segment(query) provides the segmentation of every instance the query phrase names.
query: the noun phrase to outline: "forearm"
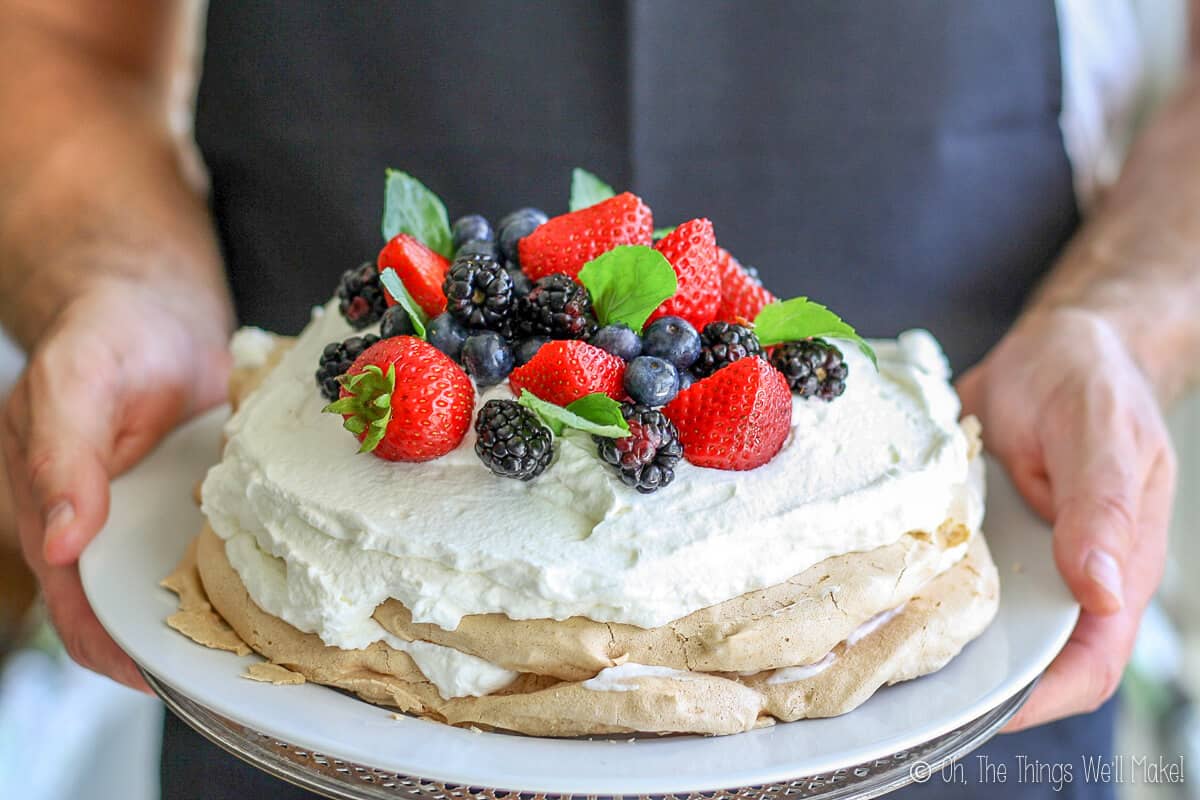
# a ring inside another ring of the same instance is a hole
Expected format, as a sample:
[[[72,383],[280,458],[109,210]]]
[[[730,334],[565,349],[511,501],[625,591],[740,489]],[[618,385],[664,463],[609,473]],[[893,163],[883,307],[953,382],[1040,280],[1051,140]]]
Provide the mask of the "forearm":
[[[1167,406],[1200,377],[1200,70],[1194,70],[1180,92],[1139,138],[1117,184],[1072,242],[1033,299],[1031,311],[1061,307],[1079,307],[1100,313],[1113,324],[1154,386],[1160,400]]]
[[[48,27],[5,18],[0,40],[0,165],[0,321],[23,346],[32,348],[72,299],[99,288],[136,284],[163,288],[162,297],[188,298],[173,309],[202,339],[223,339],[233,320],[219,254],[205,204],[185,178],[167,123],[162,91],[142,71],[113,61]]]

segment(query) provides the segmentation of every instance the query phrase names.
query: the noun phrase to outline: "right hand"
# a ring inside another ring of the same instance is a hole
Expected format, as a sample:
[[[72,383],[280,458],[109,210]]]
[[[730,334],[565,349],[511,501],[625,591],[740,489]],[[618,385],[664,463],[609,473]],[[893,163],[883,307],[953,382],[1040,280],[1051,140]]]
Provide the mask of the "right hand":
[[[83,592],[76,561],[107,519],[110,480],[135,464],[179,422],[223,400],[229,366],[224,319],[203,319],[189,293],[133,281],[98,284],[63,308],[38,342],[4,409],[3,450],[23,553],[40,584],[49,613],[69,654],[79,663],[133,688],[149,691],[130,658],[121,651],[98,622]]]

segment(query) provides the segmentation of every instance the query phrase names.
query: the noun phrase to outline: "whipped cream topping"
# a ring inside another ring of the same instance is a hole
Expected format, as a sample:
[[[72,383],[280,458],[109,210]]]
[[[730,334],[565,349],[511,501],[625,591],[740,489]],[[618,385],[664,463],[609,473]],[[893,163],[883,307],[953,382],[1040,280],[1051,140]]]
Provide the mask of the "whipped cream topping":
[[[258,327],[247,326],[241,328],[235,332],[230,341],[230,351],[236,368],[252,369],[260,367],[267,363],[268,359],[276,344],[276,338],[270,333]]]
[[[229,421],[224,459],[210,471],[203,485],[203,509],[216,532],[228,541],[243,534],[286,566],[278,602],[266,610],[338,647],[356,648],[382,637],[370,613],[390,596],[409,607],[415,620],[454,629],[463,615],[497,612],[515,619],[584,617],[652,628],[732,597],[781,582],[829,556],[884,546],[912,529],[933,530],[951,514],[977,528],[982,516],[981,490],[969,485],[966,439],[956,423],[959,407],[940,348],[928,332],[911,330],[894,341],[875,341],[879,372],[852,346],[843,347],[850,371],[845,394],[833,403],[794,398],[792,430],[781,452],[768,465],[744,473],[678,465],[675,483],[649,496],[624,486],[597,457],[591,437],[571,431],[557,441],[555,463],[531,483],[502,479],[489,472],[473,453],[473,431],[456,450],[430,463],[395,463],[356,453],[358,444],[334,415],[325,414],[313,377],[322,347],[354,333],[331,305],[321,310],[269,377]],[[256,561],[231,546],[230,559],[257,602]],[[503,383],[477,399],[512,396]]]

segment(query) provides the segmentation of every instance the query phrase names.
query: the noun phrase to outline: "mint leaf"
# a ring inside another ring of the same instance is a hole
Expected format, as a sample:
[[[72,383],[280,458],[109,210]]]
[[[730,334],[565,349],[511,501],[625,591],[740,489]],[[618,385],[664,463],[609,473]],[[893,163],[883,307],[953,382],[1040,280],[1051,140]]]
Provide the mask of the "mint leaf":
[[[395,387],[396,373],[395,364],[391,363],[386,374],[376,364],[367,365],[360,374],[340,376],[339,381],[349,394],[329,404],[321,410],[325,413],[347,415],[342,426],[357,436],[365,435],[358,453],[371,452],[376,448],[384,436],[391,417],[391,398]]]
[[[618,246],[587,263],[578,274],[578,281],[589,290],[600,325],[623,323],[640,334],[647,318],[662,302],[675,294],[677,287],[677,279],[673,268],[661,253],[650,247],[638,245]]]
[[[576,400],[566,406],[567,411],[586,420],[602,429],[621,432],[605,432],[601,430],[594,430],[590,432],[615,438],[623,438],[630,435],[628,424],[624,418],[620,403],[603,393],[592,393]]]
[[[657,228],[653,230],[652,239],[657,240],[664,238],[674,232],[678,226],[665,227]]]
[[[613,438],[623,438],[630,435],[628,424],[624,419],[618,402],[601,393],[589,394],[564,407],[542,400],[524,388],[518,401],[521,405],[534,411],[556,436],[561,436],[564,428],[568,427],[592,434]]]
[[[384,213],[382,223],[382,232],[386,241],[401,233],[406,233],[414,237],[431,249],[449,259],[452,255],[452,236],[446,209],[441,200],[418,180],[403,171],[388,169],[386,173]]]
[[[810,338],[839,339],[851,341],[878,367],[874,351],[853,328],[825,306],[801,296],[781,302],[770,303],[761,310],[754,321],[756,335],[764,347],[784,342]]]
[[[573,212],[597,204],[614,196],[615,192],[610,186],[591,173],[580,168],[575,168],[572,173],[569,208]]]
[[[407,313],[412,323],[416,335],[422,339],[426,339],[426,325],[428,318],[420,305],[416,303],[408,292],[397,272],[390,267],[383,270],[380,274],[380,281],[388,292]]]

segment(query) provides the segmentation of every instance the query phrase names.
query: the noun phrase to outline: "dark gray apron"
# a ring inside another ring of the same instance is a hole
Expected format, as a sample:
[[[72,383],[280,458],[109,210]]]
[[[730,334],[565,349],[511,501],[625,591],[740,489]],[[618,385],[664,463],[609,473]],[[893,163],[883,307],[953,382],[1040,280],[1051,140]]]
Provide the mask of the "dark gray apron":
[[[340,272],[378,252],[383,167],[401,167],[418,176],[444,198],[452,216],[477,210],[494,218],[518,206],[536,205],[553,214],[565,211],[569,168],[580,165],[646,198],[660,226],[703,215],[714,219],[719,241],[744,261],[758,266],[768,286],[781,296],[807,294],[831,306],[868,335],[890,336],[907,327],[927,326],[941,339],[958,370],[977,360],[1011,323],[1027,293],[1078,224],[1070,171],[1058,126],[1061,96],[1058,32],[1052,0],[910,0],[906,2],[689,2],[685,0],[411,3],[211,0],[196,136],[212,176],[212,203],[241,321],[293,333],[306,322],[308,307],[329,297]],[[170,720],[164,747],[164,797],[291,796],[285,787],[257,788],[266,776],[238,767]],[[1111,707],[1096,717],[1078,719],[989,744],[996,760],[1021,751],[1064,762],[1111,749]],[[938,786],[935,781],[917,789],[918,797],[1010,796],[1011,785]],[[1050,787],[1024,784],[1021,797],[1049,796]]]

